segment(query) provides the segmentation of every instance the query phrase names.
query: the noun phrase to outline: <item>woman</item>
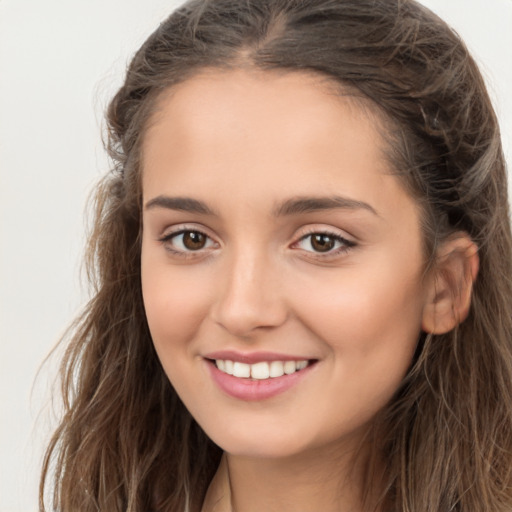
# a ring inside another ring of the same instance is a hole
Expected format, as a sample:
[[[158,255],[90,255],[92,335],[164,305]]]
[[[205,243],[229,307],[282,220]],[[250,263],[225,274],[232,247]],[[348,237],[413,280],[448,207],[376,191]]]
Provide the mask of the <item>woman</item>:
[[[413,1],[391,0],[202,0],[187,3],[159,27],[133,58],[124,84],[109,107],[109,150],[117,165],[98,190],[96,222],[89,251],[89,264],[97,292],[73,330],[62,373],[66,414],[49,447],[43,473],[42,492],[54,459],[54,510],[252,511],[256,510],[495,511],[512,509],[511,475],[511,245],[505,169],[496,120],[480,74],[462,42],[441,20]]]

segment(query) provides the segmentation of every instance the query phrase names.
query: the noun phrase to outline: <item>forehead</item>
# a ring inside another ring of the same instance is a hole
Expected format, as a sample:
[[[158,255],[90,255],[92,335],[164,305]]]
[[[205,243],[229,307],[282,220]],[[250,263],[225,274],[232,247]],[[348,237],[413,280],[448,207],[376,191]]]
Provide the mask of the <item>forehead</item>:
[[[187,122],[189,127],[199,130],[210,122],[225,123],[235,120],[239,127],[241,119],[265,121],[282,125],[298,120],[290,118],[291,111],[312,127],[326,127],[326,115],[335,111],[343,103],[345,109],[350,109],[353,116],[366,117],[370,124],[376,127],[386,124],[385,116],[378,106],[353,87],[346,85],[342,85],[323,75],[309,72],[289,71],[265,71],[254,69],[221,70],[217,69],[206,69],[163,92],[157,100],[155,110],[148,124],[147,132],[151,132],[154,126],[171,121]],[[293,124],[295,134],[301,126]]]
[[[163,94],[146,133],[143,146],[143,192],[145,199],[166,192],[190,196],[190,190],[203,199],[252,201],[259,197],[276,202],[284,195],[323,195],[335,193],[374,204],[377,211],[383,199],[394,201],[401,187],[391,171],[386,152],[386,144],[381,135],[383,122],[381,116],[358,97],[322,76],[303,73],[272,73],[257,71],[213,71],[204,72],[186,81]]]
[[[340,99],[354,107],[354,111],[360,110],[370,117],[381,113],[375,105],[353,86],[341,84],[325,75],[308,71],[286,70],[262,70],[255,68],[226,69],[212,68],[204,68],[185,80],[167,89],[159,97],[153,123],[158,122],[167,107],[172,98],[176,98],[174,108],[186,106],[190,109],[223,108],[222,97],[229,100],[229,104],[240,108],[245,107],[247,113],[254,113],[250,107],[253,99],[257,99],[260,106],[277,101],[286,107],[283,94],[289,103],[301,104],[303,110],[317,105],[320,107],[327,102],[333,105],[339,104]],[[217,99],[216,103],[209,102],[213,98]]]

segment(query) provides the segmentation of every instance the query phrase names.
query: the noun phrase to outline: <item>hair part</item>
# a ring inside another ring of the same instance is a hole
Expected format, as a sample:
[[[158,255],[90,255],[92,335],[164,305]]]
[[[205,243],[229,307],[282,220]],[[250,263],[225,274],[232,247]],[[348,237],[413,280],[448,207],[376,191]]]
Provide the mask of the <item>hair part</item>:
[[[509,309],[512,302],[512,254],[505,167],[497,122],[482,77],[460,38],[430,11],[411,0],[192,0],[176,11],[150,36],[131,61],[124,84],[108,107],[109,151],[115,165],[97,189],[95,222],[88,251],[88,269],[96,293],[68,334],[70,341],[61,369],[65,415],[47,450],[41,483],[40,510],[45,511],[44,492],[52,467],[54,474],[52,509],[115,512],[198,510],[222,452],[206,436],[180,401],[160,366],[146,323],[140,284],[141,188],[142,142],[162,94],[201,71],[253,68],[266,71],[315,73],[361,96],[385,121],[381,127],[392,169],[421,208],[427,258],[433,268],[438,244],[453,232],[465,231],[479,247],[480,269],[468,318],[456,329],[444,335],[422,335],[412,367],[388,407],[380,413],[370,437],[387,466],[381,502],[401,512],[478,511],[508,511],[512,506],[512,323]],[[373,463],[369,462],[366,495],[370,495]]]

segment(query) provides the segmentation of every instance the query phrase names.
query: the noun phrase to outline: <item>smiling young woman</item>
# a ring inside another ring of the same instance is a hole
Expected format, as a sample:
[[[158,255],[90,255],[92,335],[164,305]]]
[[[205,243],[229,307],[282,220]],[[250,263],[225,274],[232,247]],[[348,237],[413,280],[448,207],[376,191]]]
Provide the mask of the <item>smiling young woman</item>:
[[[109,107],[110,151],[118,164],[99,189],[96,227],[91,239],[90,263],[97,272],[97,293],[77,326],[63,368],[66,415],[48,450],[41,488],[42,497],[52,457],[56,457],[53,509],[61,511],[200,511],[205,512],[316,511],[441,512],[510,511],[512,507],[512,403],[511,244],[504,165],[495,117],[478,71],[461,41],[434,15],[411,0],[246,0],[195,0],[178,10],[150,37],[132,61],[124,85]]]

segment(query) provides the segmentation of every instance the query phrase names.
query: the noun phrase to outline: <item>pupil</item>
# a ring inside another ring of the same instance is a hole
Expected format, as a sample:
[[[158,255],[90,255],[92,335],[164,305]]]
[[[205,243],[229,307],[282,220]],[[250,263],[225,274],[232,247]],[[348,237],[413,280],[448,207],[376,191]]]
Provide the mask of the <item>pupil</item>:
[[[331,250],[334,246],[335,242],[331,236],[323,234],[316,234],[312,236],[312,247],[318,252],[327,252]]]
[[[197,250],[203,248],[206,242],[206,237],[202,233],[196,232],[186,232],[183,236],[183,243],[186,248],[192,250]]]

